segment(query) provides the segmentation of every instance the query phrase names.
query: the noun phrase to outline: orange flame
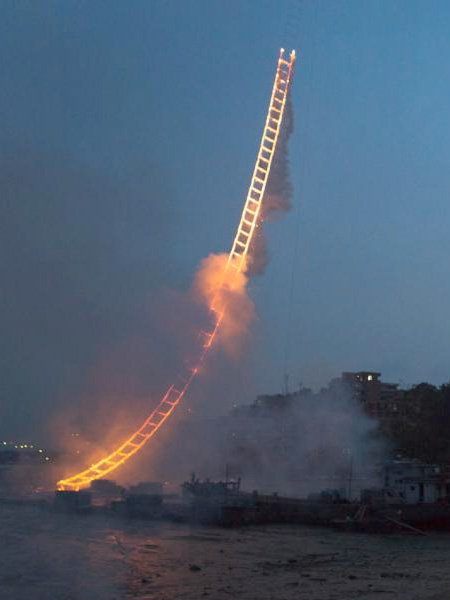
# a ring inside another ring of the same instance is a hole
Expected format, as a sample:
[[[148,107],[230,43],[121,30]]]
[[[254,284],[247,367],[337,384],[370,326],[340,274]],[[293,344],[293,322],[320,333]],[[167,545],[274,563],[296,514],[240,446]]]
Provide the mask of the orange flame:
[[[240,342],[244,336],[255,316],[254,304],[247,294],[247,289],[248,278],[244,271],[227,268],[228,262],[228,254],[211,254],[201,261],[199,269],[194,280],[193,289],[195,297],[207,306],[221,321],[217,339],[229,354],[234,354],[238,351]],[[245,270],[246,261],[242,264]]]

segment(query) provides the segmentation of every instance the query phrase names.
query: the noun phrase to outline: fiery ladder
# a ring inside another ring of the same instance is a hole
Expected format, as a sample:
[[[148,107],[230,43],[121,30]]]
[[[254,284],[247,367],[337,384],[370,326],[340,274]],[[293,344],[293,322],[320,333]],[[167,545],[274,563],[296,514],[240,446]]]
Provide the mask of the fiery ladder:
[[[248,252],[257,225],[261,207],[280,130],[290,83],[296,56],[295,51],[292,51],[288,61],[284,57],[284,49],[281,49],[273,88],[260,147],[246,200],[238,228],[228,260],[228,267],[232,267],[240,271],[245,267],[245,258]]]
[[[245,262],[258,221],[265,190],[283,118],[286,101],[296,56],[294,49],[287,60],[284,56],[284,50],[281,49],[278,61],[276,74],[263,134],[254,171],[241,218],[228,259],[226,270],[232,269],[239,273],[245,269]],[[195,366],[179,378],[175,384],[171,385],[157,406],[146,419],[139,429],[135,432],[114,451],[85,470],[65,479],[60,480],[57,484],[58,490],[77,490],[88,485],[94,480],[103,478],[123,464],[144,446],[169,417],[181,400],[198,372],[217,334],[226,307],[219,313],[214,313],[214,325],[206,335],[206,339]]]

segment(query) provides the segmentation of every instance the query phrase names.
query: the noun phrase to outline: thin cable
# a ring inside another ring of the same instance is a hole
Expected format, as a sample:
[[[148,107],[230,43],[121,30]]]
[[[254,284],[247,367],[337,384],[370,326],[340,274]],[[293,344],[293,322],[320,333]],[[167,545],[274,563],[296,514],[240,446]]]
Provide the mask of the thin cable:
[[[307,68],[304,77],[306,90],[304,107],[305,125],[304,137],[305,143],[303,146],[299,179],[298,197],[301,198],[303,190],[308,157],[308,144],[310,127],[311,127],[309,118],[311,103],[311,84],[316,51],[316,37],[315,33],[316,13],[316,4],[312,3],[313,9],[310,32],[311,46],[311,51],[310,60]],[[291,342],[292,330],[291,326],[295,291],[296,275],[296,265],[298,260],[301,220],[300,204],[297,208],[297,216],[295,226],[295,234],[288,297],[288,306],[286,323],[285,338],[284,368],[283,373],[287,392],[288,366]],[[302,59],[301,45],[299,43],[300,51],[300,59]]]

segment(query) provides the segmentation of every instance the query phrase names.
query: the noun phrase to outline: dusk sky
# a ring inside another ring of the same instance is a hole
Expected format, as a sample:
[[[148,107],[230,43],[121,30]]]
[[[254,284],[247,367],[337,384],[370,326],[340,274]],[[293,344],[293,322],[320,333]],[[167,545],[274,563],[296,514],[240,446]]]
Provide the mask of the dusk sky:
[[[188,290],[200,260],[211,252],[229,251],[258,150],[279,48],[283,45],[289,1],[39,1],[2,1],[0,25],[1,86],[0,171],[0,433],[20,436],[23,429],[28,434],[81,387],[91,367],[138,328],[145,328],[144,316],[161,289]],[[248,363],[256,392],[279,392],[287,369],[292,389],[301,381],[316,388],[344,370],[380,370],[384,380],[410,385],[424,381],[439,384],[450,379],[449,265],[450,247],[450,3],[443,1],[300,1],[300,24],[295,46],[299,54],[292,89],[295,127],[290,144],[291,177],[294,187],[294,210],[267,227],[271,260],[267,273],[251,282],[250,291],[257,308]]]

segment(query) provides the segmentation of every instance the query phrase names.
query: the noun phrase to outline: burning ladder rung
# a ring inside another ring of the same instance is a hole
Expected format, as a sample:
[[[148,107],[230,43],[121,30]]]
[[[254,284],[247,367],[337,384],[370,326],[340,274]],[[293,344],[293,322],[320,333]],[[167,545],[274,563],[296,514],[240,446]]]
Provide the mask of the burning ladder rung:
[[[154,427],[153,429],[152,429],[148,431],[144,434],[145,436],[145,441],[147,441],[152,435],[155,431]]]
[[[164,418],[166,418],[168,415],[168,413],[160,412],[162,411],[157,411],[157,414],[160,415]]]
[[[167,404],[172,407],[176,405],[177,405],[178,402],[177,401],[173,401],[165,400],[164,403]]]
[[[153,432],[156,427],[157,429],[157,424],[156,424],[152,422],[151,424],[146,424],[140,429],[144,432],[145,431],[146,433],[142,433],[143,436],[147,437]]]
[[[106,461],[102,461],[102,462],[98,467],[99,472],[102,473],[109,469],[109,467],[106,463]],[[113,464],[115,464],[114,462]]]
[[[238,240],[236,240],[236,245],[238,245],[245,248],[246,247],[246,243],[241,242]]]
[[[93,468],[91,468],[90,471],[98,475],[99,473],[100,475],[103,471],[97,467]]]
[[[255,176],[254,179],[254,181],[257,181],[259,183],[264,183],[265,181],[265,179],[263,179],[257,176]]]
[[[89,471],[92,473],[96,473],[94,474],[98,475],[102,473],[102,470],[97,467],[93,468],[92,466]]]
[[[246,219],[245,220],[244,218],[242,222],[249,226],[252,226],[253,224],[253,222]]]
[[[124,457],[128,457],[131,452],[133,448],[133,444],[127,441],[126,446],[123,451],[115,453],[117,454]]]
[[[246,218],[250,220],[251,220],[252,224],[254,223],[256,217],[255,216],[258,210],[260,205],[258,204],[257,206],[253,207],[248,207],[246,210],[246,212],[250,213],[252,215],[249,219],[248,215],[246,215]]]
[[[147,425],[146,425],[142,427],[142,431],[144,431],[146,432],[141,435],[144,435],[146,437],[150,436],[154,431],[157,427],[157,425],[153,424],[151,425],[153,426]]]
[[[245,231],[242,229],[240,229],[239,234],[239,236],[244,235],[242,236],[249,237],[250,235],[250,233]]]
[[[269,131],[276,134],[277,133],[277,129],[275,129],[269,126],[267,126],[266,129],[266,131]]]

